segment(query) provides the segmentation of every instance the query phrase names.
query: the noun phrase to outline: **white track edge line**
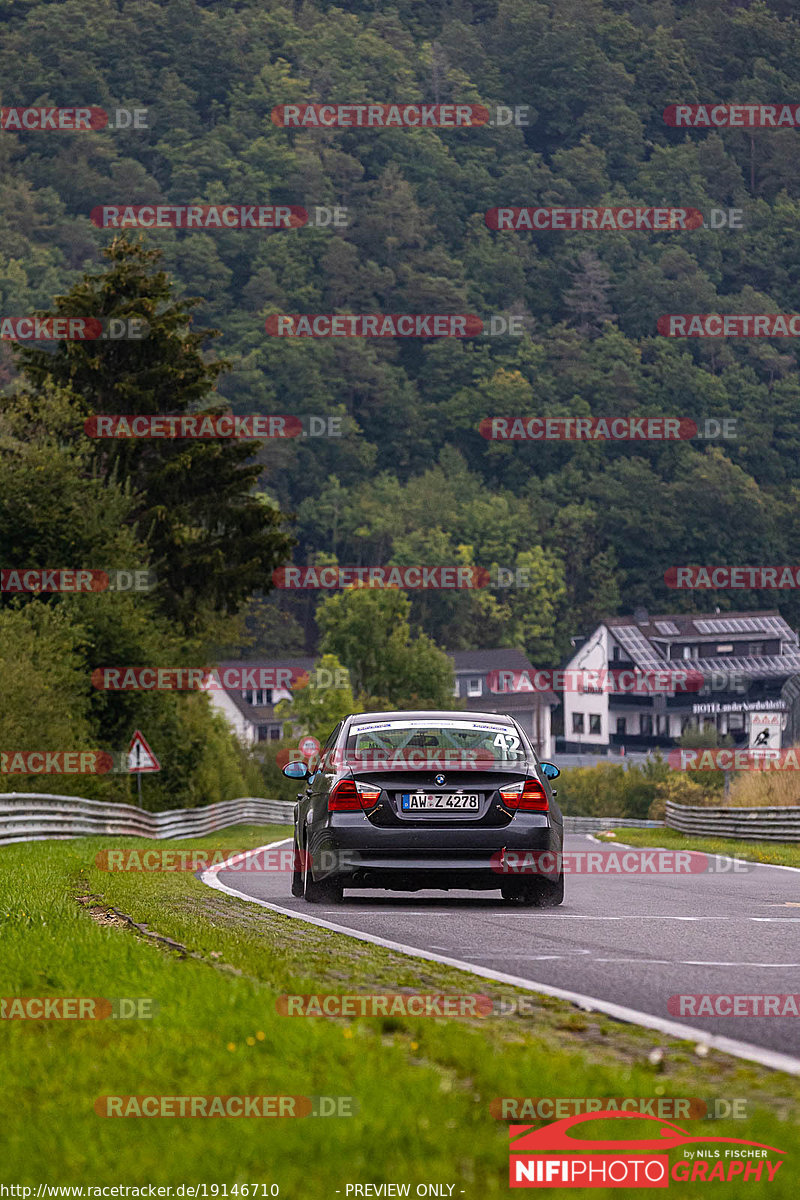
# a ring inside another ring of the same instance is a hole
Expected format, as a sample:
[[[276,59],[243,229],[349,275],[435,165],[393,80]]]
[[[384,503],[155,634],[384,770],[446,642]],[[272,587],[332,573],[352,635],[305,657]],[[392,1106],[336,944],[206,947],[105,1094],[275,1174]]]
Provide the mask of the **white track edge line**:
[[[231,888],[220,882],[217,876],[220,871],[249,856],[284,844],[292,839],[286,838],[237,855],[200,873],[201,882],[225,893],[266,908],[279,914],[324,928],[416,958],[437,962],[477,976],[569,1002],[586,1011],[597,1011],[620,1021],[651,1029],[680,1040],[690,1040],[738,1058],[800,1077],[800,1059],[745,1042],[714,1034],[630,1008],[575,992],[481,967],[465,961],[423,950],[288,909]]]

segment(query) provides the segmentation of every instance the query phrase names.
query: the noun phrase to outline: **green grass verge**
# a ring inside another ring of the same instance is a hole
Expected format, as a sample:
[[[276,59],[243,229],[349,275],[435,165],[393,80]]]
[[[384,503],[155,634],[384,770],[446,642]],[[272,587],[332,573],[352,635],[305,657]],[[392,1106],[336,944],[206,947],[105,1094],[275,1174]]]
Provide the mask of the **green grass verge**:
[[[779,1200],[796,1192],[800,1080],[712,1053],[700,1059],[691,1046],[542,997],[483,981],[460,971],[410,958],[281,916],[209,889],[190,873],[111,873],[96,869],[95,856],[103,848],[144,845],[139,839],[90,838],[0,847],[0,950],[5,996],[152,997],[160,1007],[152,1020],[0,1021],[4,1072],[0,1177],[4,1183],[97,1184],[278,1183],[283,1197],[332,1197],[348,1183],[412,1182],[454,1183],[454,1200],[507,1194],[507,1127],[489,1114],[489,1102],[500,1096],[623,1097],[743,1097],[749,1102],[746,1121],[679,1121],[698,1134],[748,1138],[787,1149],[788,1160],[768,1189]],[[466,992],[527,999],[526,1015],[469,1019],[401,1018],[288,1018],[277,1015],[275,1001],[280,992],[401,990]],[[108,1119],[94,1114],[94,1100],[107,1095],[343,1095],[355,1097],[360,1111],[353,1117],[288,1119]],[[285,830],[245,827],[177,843],[180,847],[246,847],[270,842]],[[186,948],[186,955],[107,918],[109,905]],[[698,1184],[671,1182],[672,1196],[695,1196]],[[652,1065],[648,1056],[656,1045],[663,1049],[662,1061]],[[618,1191],[591,1190],[591,1197],[618,1196]]]
[[[676,830],[664,827],[651,829],[627,828],[624,824],[624,819],[620,819],[620,824],[614,828],[613,838],[608,837],[608,831],[594,834],[600,840],[616,840],[638,846],[655,846],[667,848],[692,849],[763,863],[770,863],[800,868],[800,844],[793,843],[764,842],[696,835],[686,835]]]

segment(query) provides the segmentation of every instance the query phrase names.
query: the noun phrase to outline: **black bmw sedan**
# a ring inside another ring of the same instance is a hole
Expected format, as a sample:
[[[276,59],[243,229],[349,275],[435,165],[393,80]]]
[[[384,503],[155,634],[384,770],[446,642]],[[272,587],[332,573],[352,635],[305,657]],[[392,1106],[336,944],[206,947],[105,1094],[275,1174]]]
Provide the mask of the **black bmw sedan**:
[[[305,781],[305,791],[299,795],[295,819],[292,893],[313,903],[342,901],[343,889],[497,889],[511,903],[551,907],[563,902],[563,820],[550,781],[560,773],[553,764],[540,762],[525,732],[510,716],[472,712],[403,711],[350,715],[332,732],[315,763],[291,762],[283,770],[288,777]]]

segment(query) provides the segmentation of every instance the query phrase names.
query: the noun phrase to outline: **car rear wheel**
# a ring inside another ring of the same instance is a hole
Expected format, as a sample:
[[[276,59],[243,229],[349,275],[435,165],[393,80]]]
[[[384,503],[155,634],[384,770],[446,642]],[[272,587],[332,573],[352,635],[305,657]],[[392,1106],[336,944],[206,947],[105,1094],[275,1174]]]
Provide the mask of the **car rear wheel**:
[[[343,885],[329,879],[317,881],[313,880],[310,867],[310,854],[306,851],[304,859],[302,880],[303,888],[303,896],[308,903],[341,903],[343,898]]]
[[[564,876],[562,870],[556,882],[545,879],[538,880],[538,897],[535,902],[537,906],[546,908],[559,906],[563,902],[564,896]]]
[[[291,892],[292,896],[299,898],[304,895],[304,888],[303,873],[301,868],[302,860],[301,853],[296,836],[293,839],[293,869],[291,881]]]
[[[505,881],[501,886],[501,894],[507,902],[521,906],[541,907],[546,908],[555,907],[563,903],[564,891],[563,870],[557,881],[553,882],[544,878]]]

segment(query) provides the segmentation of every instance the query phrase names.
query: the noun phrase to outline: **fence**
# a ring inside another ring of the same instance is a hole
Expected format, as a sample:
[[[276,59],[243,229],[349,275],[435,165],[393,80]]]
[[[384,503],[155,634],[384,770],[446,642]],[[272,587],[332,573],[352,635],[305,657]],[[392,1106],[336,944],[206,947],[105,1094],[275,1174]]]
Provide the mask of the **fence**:
[[[158,839],[200,836],[238,824],[292,824],[295,807],[293,803],[259,798],[241,798],[203,807],[149,813],[130,805],[114,804],[68,796],[28,793],[0,793],[0,845],[26,841],[98,835],[137,836]],[[667,801],[665,825],[685,833],[759,840],[800,842],[800,807],[741,808],[709,808],[684,806]],[[565,832],[582,833],[621,827],[659,828],[663,822],[625,818],[564,816]]]
[[[800,842],[800,807],[727,808],[721,807],[710,808],[680,805],[666,801],[666,825],[681,832],[702,835],[737,838],[755,841],[765,841]]]
[[[665,825],[663,821],[632,819],[621,817],[598,817],[564,816],[564,832],[583,833],[605,830],[614,830],[618,828],[661,828]]]
[[[28,793],[0,793],[0,845],[25,841],[97,835],[138,836],[156,839],[199,836],[238,824],[293,824],[294,803],[256,798],[243,798],[203,807],[149,813],[131,805],[106,803],[70,796]],[[565,816],[565,830],[579,833],[622,826],[648,828],[662,826],[663,822],[604,817],[579,817]]]
[[[293,803],[257,798],[241,798],[198,808],[170,810],[151,813],[127,804],[115,804],[67,796],[27,793],[0,793],[0,845],[26,841],[94,835],[140,836],[156,839],[201,836],[233,825],[246,824],[292,824],[294,807]]]

